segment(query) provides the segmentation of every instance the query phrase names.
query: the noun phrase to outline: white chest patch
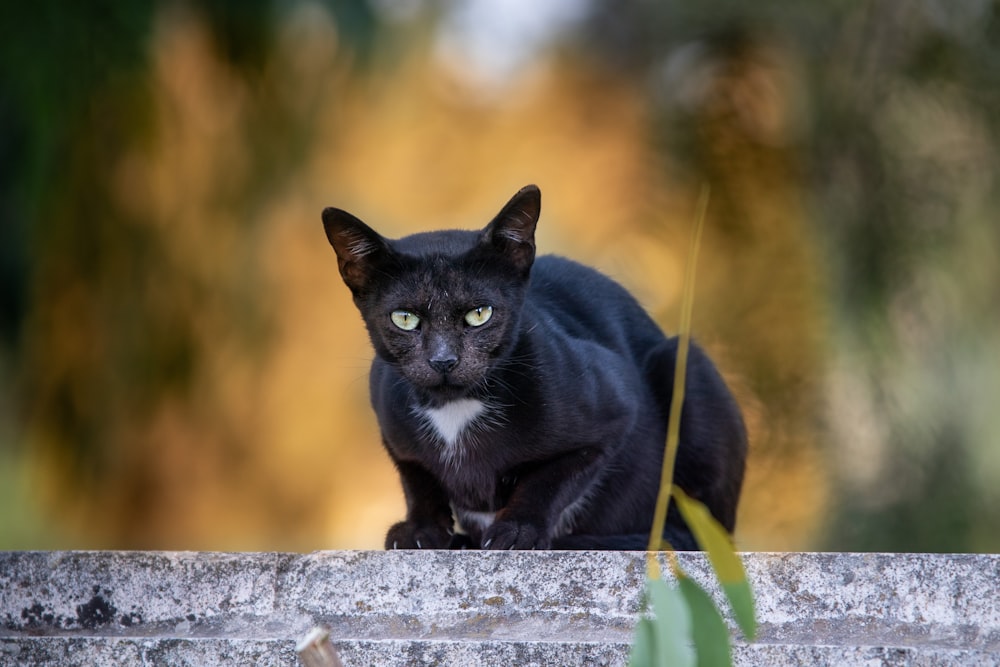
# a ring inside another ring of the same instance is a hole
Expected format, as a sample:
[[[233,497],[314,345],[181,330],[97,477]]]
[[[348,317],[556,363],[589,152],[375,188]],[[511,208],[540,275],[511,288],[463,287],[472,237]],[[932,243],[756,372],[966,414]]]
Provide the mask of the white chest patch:
[[[482,401],[471,399],[461,399],[449,403],[439,408],[423,408],[421,411],[434,431],[449,448],[454,447],[464,430],[486,411],[486,406]]]
[[[472,527],[477,527],[481,533],[487,529],[494,523],[496,516],[496,512],[481,512],[465,510],[456,510],[453,508],[458,519],[460,529],[464,534]]]

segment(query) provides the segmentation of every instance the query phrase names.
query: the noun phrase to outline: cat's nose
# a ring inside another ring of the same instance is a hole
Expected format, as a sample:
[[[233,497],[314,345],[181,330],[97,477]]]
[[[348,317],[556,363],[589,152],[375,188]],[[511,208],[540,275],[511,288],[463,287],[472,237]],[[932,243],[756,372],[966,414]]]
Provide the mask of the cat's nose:
[[[442,374],[445,374],[451,371],[458,363],[458,359],[452,356],[447,357],[433,358],[428,361],[429,365],[436,371]]]

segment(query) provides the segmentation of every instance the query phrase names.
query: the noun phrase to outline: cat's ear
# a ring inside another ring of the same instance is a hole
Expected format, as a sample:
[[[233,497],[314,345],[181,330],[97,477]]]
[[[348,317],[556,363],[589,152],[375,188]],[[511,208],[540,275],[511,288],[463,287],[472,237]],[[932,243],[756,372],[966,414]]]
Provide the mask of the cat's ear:
[[[323,224],[327,238],[337,255],[340,273],[345,283],[355,295],[361,292],[391,251],[383,237],[353,215],[337,208],[326,208],[322,213]]]
[[[527,274],[533,264],[535,253],[534,235],[540,212],[541,198],[539,187],[529,184],[517,192],[483,231],[483,240],[510,261],[523,273]]]

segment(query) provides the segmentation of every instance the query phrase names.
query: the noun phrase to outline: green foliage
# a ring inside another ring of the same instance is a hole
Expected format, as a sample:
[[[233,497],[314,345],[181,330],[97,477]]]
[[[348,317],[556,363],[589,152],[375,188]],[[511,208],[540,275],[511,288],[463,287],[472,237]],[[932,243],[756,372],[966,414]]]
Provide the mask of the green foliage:
[[[752,255],[744,245],[756,233],[777,244],[783,236],[772,215],[755,231],[751,225],[754,197],[775,201],[775,190],[764,180],[768,155],[790,157],[788,174],[809,206],[805,231],[818,252],[811,263],[821,281],[826,361],[813,367],[819,386],[802,379],[812,371],[793,351],[805,339],[800,329],[777,345],[773,337],[753,346],[754,332],[792,331],[763,313],[759,287],[750,308],[766,326],[749,328],[738,321],[739,307],[727,308],[734,325],[728,341],[747,355],[734,366],[767,406],[769,432],[753,440],[758,463],[780,445],[784,471],[791,456],[826,440],[832,456],[830,512],[822,547],[839,550],[997,551],[1000,537],[995,527],[1000,498],[995,441],[1000,419],[994,407],[1000,394],[1000,358],[996,342],[1000,328],[1000,245],[998,167],[1000,124],[1000,6],[995,2],[907,3],[812,0],[798,2],[625,3],[595,0],[590,18],[576,36],[577,49],[645,88],[661,112],[654,120],[672,159],[692,175],[712,179],[720,209],[730,205],[722,223],[740,232],[731,255]],[[736,102],[722,115],[719,93],[698,97],[721,71],[725,80],[739,81],[741,71],[749,73],[733,91],[746,92],[775,72],[773,107],[787,121],[781,142],[760,142],[731,119],[754,113],[755,102]],[[753,274],[772,284],[772,295],[796,282],[764,267]],[[709,139],[711,124],[724,128],[716,145]],[[741,168],[739,146],[753,155]],[[808,437],[818,422],[828,431]],[[784,445],[777,433],[794,434]]]
[[[696,260],[700,246],[702,232],[710,195],[710,187],[706,184],[702,189],[698,202],[696,223],[689,253],[689,260],[685,275],[681,312],[681,322],[670,413],[668,419],[667,435],[660,484],[648,549],[651,552],[659,547],[666,520],[672,484],[674,464],[679,443],[680,417],[685,394],[687,361],[690,344],[691,319],[693,306]]]
[[[699,585],[685,574],[671,551],[672,570],[678,583],[676,588],[667,586],[662,580],[652,550],[661,543],[670,497],[674,498],[684,519],[692,531],[700,547],[707,552],[710,563],[729,601],[738,624],[747,640],[752,640],[757,632],[752,593],[744,568],[735,552],[730,537],[701,502],[691,498],[672,482],[674,461],[679,443],[679,428],[686,376],[686,363],[689,344],[696,260],[709,199],[709,191],[707,185],[700,196],[697,219],[685,276],[678,357],[675,369],[673,400],[669,417],[660,492],[651,533],[647,565],[648,573],[644,609],[652,601],[654,617],[641,619],[637,625],[629,665],[633,667],[662,667],[693,664],[696,656],[699,667],[732,665],[729,631],[713,600]]]
[[[645,618],[641,618],[638,622],[635,629],[635,637],[633,641],[629,662],[630,667],[650,667],[656,664],[655,647],[656,640],[654,623],[651,619]]]
[[[736,619],[745,637],[751,641],[757,631],[752,593],[742,564],[733,549],[731,538],[712,516],[703,504],[689,497],[676,485],[673,490],[673,496],[685,521],[691,528],[700,546],[707,552],[711,564],[732,608]]]
[[[730,634],[721,614],[709,594],[682,570],[671,552],[673,573],[677,581],[677,587],[670,587],[659,576],[658,566],[651,566],[647,582],[647,592],[643,607],[651,600],[654,617],[641,619],[637,624],[629,663],[630,667],[681,665],[694,664],[692,656],[696,656],[699,667],[732,665]],[[745,638],[751,642],[757,633],[752,591],[744,569],[725,531],[701,503],[688,497],[674,486],[674,496],[701,547],[706,551],[720,585],[729,602],[736,620]]]
[[[678,589],[667,586],[661,579],[649,580],[647,587],[647,598],[652,604],[655,618],[640,620],[636,632],[637,636],[629,664],[635,667],[666,665],[682,667],[694,664],[694,654],[687,641],[691,631],[691,616],[685,599]]]
[[[691,635],[697,655],[699,667],[711,667],[732,665],[732,661],[728,629],[715,603],[704,589],[696,581],[682,574],[678,578],[678,589],[686,602],[691,618],[696,619],[691,628]]]

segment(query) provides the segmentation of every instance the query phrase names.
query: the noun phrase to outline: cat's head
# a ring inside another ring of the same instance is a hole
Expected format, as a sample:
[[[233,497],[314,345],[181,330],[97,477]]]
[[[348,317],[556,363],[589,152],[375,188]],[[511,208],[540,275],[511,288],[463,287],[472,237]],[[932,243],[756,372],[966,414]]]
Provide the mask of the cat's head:
[[[421,392],[433,400],[449,400],[468,395],[483,386],[496,362],[507,357],[516,341],[517,327],[535,253],[534,233],[540,210],[540,191],[533,185],[521,189],[482,231],[442,231],[417,234],[398,240],[388,240],[349,213],[333,208],[324,209],[322,217],[327,238],[337,254],[339,269],[365,321],[377,355],[391,363]]]

